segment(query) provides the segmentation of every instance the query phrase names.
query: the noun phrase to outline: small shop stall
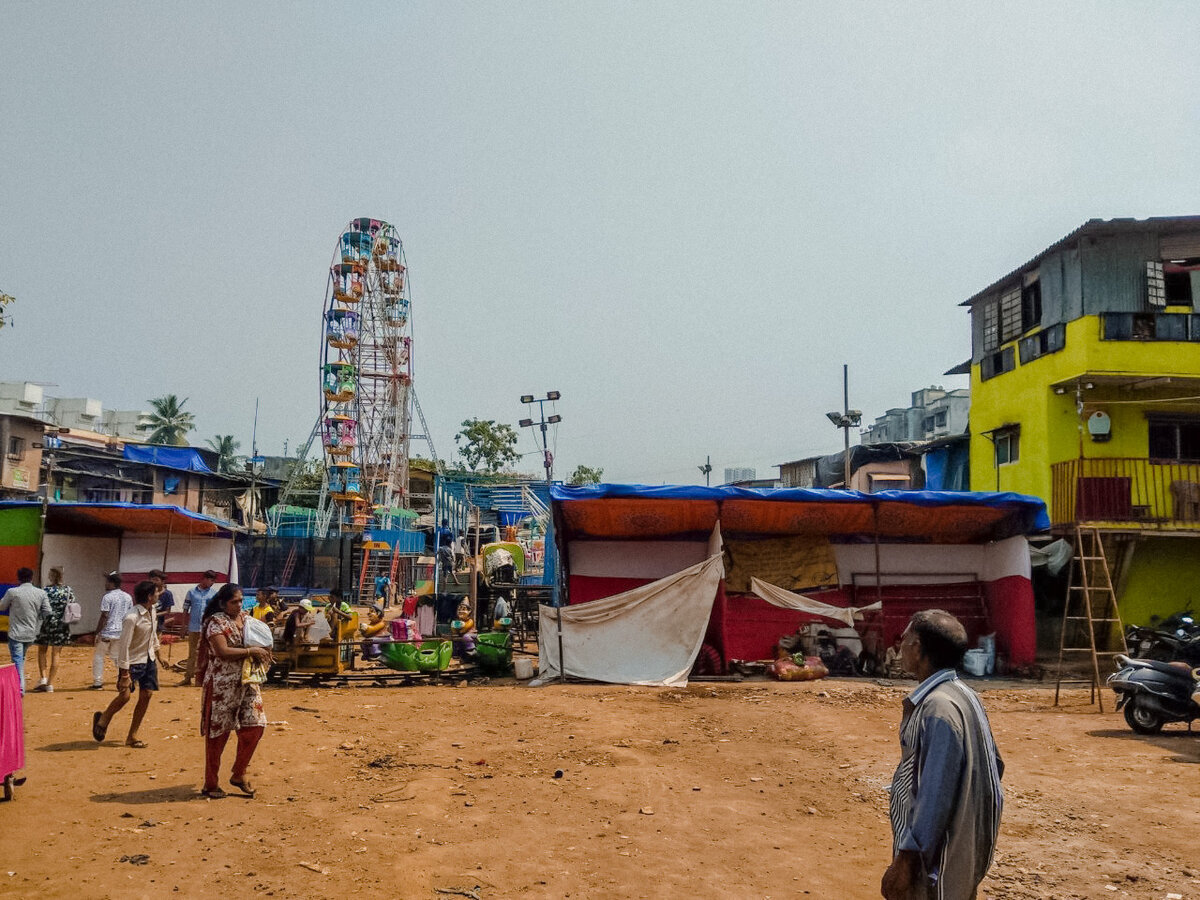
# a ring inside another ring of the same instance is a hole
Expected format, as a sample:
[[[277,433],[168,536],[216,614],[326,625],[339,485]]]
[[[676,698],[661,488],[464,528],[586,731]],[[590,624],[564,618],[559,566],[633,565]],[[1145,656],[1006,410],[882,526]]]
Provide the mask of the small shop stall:
[[[962,619],[972,641],[994,633],[998,656],[1008,668],[1032,664],[1035,646],[1034,609],[1027,535],[1049,529],[1045,506],[1040,499],[1011,493],[889,491],[871,494],[843,490],[619,485],[553,488],[552,506],[568,604],[559,612],[543,608],[540,646],[543,673],[638,683],[680,683],[702,648],[721,661],[770,658],[779,639],[814,621],[844,628],[846,615],[819,615],[822,605],[856,611],[849,618],[866,653],[881,656],[916,609],[943,608]]]

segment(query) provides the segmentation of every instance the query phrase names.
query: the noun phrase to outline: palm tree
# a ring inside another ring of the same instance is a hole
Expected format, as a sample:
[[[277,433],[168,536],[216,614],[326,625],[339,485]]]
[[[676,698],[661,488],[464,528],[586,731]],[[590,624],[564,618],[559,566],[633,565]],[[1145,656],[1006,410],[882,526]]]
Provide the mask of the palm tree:
[[[154,413],[145,415],[142,423],[138,426],[139,430],[151,432],[148,442],[152,444],[161,444],[177,446],[186,446],[185,435],[195,427],[193,414],[182,409],[188,398],[180,401],[174,394],[150,400]]]
[[[206,442],[210,448],[218,454],[218,473],[228,474],[238,471],[240,458],[237,452],[240,447],[240,442],[234,439],[232,435],[218,435]]]

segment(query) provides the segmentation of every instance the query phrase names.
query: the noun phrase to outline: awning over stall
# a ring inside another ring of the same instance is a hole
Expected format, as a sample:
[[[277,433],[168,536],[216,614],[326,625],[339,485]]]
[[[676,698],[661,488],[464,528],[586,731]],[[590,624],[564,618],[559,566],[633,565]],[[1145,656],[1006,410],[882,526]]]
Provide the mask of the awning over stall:
[[[84,534],[104,532],[209,536],[231,536],[236,529],[230,524],[179,507],[167,505],[146,505],[114,503],[55,502],[47,506],[47,530],[51,532]],[[39,508],[41,503],[32,501],[0,501],[0,509]]]
[[[1049,519],[1044,503],[1038,498],[1012,493],[933,491],[886,491],[874,494],[830,489],[757,489],[730,487],[660,486],[602,484],[581,487],[553,486],[550,492],[564,529],[560,540],[646,538],[708,533],[719,519],[725,533],[786,534],[822,534],[831,537],[878,535],[882,539],[936,543],[976,543],[1049,530]]]

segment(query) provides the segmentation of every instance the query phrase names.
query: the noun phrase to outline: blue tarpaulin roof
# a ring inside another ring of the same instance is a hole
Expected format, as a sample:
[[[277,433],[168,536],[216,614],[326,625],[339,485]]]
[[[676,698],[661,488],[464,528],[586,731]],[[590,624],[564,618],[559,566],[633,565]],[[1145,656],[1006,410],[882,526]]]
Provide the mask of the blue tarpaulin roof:
[[[207,465],[197,450],[189,447],[176,447],[160,445],[137,445],[125,444],[123,456],[127,461],[207,474],[215,474]]]
[[[603,484],[578,487],[552,485],[551,496],[565,538],[602,538],[660,537],[709,531],[719,519],[723,531],[766,534],[818,533],[846,537],[878,535],[884,539],[938,543],[974,543],[1049,530],[1050,523],[1044,502],[1036,497],[1007,492],[887,491],[871,494],[842,490],[795,488],[767,489],[673,485],[662,486]]]

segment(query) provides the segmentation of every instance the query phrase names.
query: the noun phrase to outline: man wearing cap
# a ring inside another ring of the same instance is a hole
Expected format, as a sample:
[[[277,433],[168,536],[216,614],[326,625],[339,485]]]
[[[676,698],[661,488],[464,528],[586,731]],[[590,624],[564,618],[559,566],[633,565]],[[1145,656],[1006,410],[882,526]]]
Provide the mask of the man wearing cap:
[[[306,598],[289,614],[284,629],[282,639],[285,646],[290,647],[307,642],[309,628],[315,623],[314,608],[310,600]]]
[[[107,655],[116,663],[116,643],[121,636],[123,620],[132,610],[133,604],[132,596],[121,589],[121,576],[114,571],[107,574],[105,580],[107,591],[102,598],[100,606],[100,615],[94,636],[94,647],[92,667],[93,681],[91,690],[103,690],[104,660]]]
[[[207,604],[215,595],[217,591],[215,584],[217,573],[212,570],[206,570],[202,575],[196,587],[188,591],[185,597],[183,608],[189,617],[188,632],[188,641],[189,653],[187,661],[185,678],[181,686],[193,685],[204,611]]]

